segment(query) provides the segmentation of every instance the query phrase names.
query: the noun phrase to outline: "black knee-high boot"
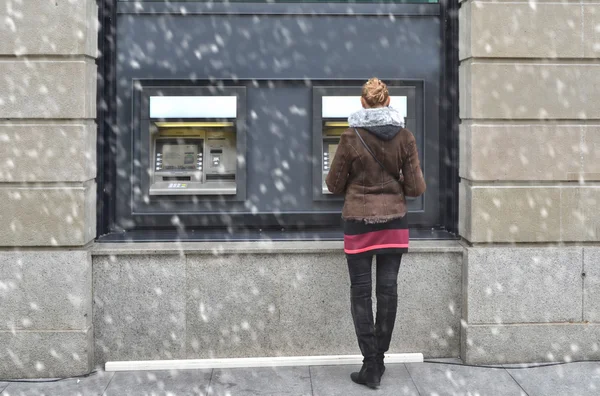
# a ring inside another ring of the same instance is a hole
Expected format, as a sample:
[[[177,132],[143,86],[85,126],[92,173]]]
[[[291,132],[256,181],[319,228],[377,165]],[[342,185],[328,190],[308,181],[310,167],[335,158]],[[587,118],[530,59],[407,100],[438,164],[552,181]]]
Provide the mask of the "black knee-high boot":
[[[377,309],[375,330],[377,347],[376,361],[381,375],[385,372],[384,357],[384,353],[388,351],[390,344],[396,318],[398,301],[397,288],[397,284],[395,283],[388,285],[377,285],[376,298],[377,296]]]
[[[351,291],[351,310],[358,342],[363,358],[363,365],[360,372],[355,372],[351,374],[351,379],[356,383],[364,385],[374,389],[378,388],[380,384],[380,374],[376,359],[378,348],[373,317],[371,293],[371,284],[368,285],[352,286]]]

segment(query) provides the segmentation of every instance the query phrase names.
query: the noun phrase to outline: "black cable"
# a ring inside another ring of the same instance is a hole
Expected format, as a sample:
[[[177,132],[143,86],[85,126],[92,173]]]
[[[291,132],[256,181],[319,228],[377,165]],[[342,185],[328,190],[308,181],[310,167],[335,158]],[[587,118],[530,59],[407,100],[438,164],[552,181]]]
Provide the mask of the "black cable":
[[[522,369],[539,368],[557,366],[570,364],[577,363],[596,362],[600,362],[600,360],[580,360],[568,362],[558,362],[543,364],[521,365],[513,367],[505,367],[501,365],[494,366],[486,365],[478,365],[461,363],[457,363],[440,361],[424,360],[423,363],[437,364],[452,365],[470,367],[480,368],[503,369]]]
[[[86,378],[95,374],[99,371],[96,370],[92,371],[92,372],[78,376],[51,379],[41,380],[16,380],[0,379],[0,382],[15,383],[51,383],[80,378]]]

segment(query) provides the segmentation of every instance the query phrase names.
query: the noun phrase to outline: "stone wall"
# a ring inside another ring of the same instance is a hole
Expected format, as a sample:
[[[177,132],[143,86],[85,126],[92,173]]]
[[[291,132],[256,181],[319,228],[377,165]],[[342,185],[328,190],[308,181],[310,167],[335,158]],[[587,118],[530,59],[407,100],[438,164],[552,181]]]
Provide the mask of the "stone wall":
[[[94,0],[53,0],[27,1],[5,0],[0,8],[0,144],[0,288],[0,378],[46,377],[67,376],[89,372],[93,364],[92,325],[91,255],[85,246],[94,239],[96,230],[96,93],[97,7]]]
[[[596,208],[600,197],[600,40],[600,5],[572,0],[556,3],[541,1],[500,2],[468,0],[460,4],[460,118],[460,233],[471,245],[465,257],[463,273],[464,313],[462,356],[468,363],[496,363],[599,358],[600,307],[597,303],[599,283],[597,243],[600,239],[600,215]]]
[[[223,246],[195,252],[183,247],[181,251],[165,250],[157,254],[155,249],[116,247],[99,246],[93,257],[95,357],[97,364],[122,360],[186,359],[359,354],[350,312],[350,287],[346,261],[339,242],[331,250],[310,242],[284,243],[279,241],[270,252],[233,252],[230,242],[220,254]],[[414,250],[404,257],[399,276],[399,302],[396,326],[390,353],[420,352],[429,357],[459,357],[460,346],[462,246],[455,242],[448,248],[428,248],[416,241]]]
[[[33,2],[6,0],[0,13],[0,220],[0,378],[69,376],[89,372],[94,363],[112,359],[343,353],[356,351],[345,303],[347,284],[342,255],[329,254],[224,255],[196,254],[96,255],[93,270],[90,249],[96,230],[96,102],[97,8],[94,0],[44,0]],[[459,269],[460,253],[413,252],[407,256],[400,285],[402,300],[394,351],[422,351],[428,356],[458,356],[459,342],[463,359],[470,363],[493,363],[600,358],[600,214],[596,208],[600,193],[600,5],[584,1],[545,2],[465,0],[460,8],[460,234],[470,244]],[[325,296],[338,305],[324,305]],[[457,335],[462,314],[462,336]],[[457,296],[462,287],[462,302]]]

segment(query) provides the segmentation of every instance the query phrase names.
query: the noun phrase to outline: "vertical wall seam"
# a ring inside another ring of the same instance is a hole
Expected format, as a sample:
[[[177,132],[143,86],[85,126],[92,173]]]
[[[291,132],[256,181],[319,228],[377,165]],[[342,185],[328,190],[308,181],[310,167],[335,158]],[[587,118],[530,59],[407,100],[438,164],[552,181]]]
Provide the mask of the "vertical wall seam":
[[[90,281],[89,285],[90,291],[89,297],[90,299],[90,308],[88,312],[89,316],[87,323],[89,332],[88,336],[89,338],[91,334],[91,341],[89,347],[90,349],[88,353],[88,362],[90,362],[91,367],[88,367],[88,371],[92,371],[96,364],[96,342],[94,320],[94,270],[93,261],[94,257],[91,252],[91,245],[87,248],[86,255],[89,261]]]
[[[582,177],[585,173],[585,152],[587,136],[586,135],[586,127],[583,123],[581,126],[580,124],[580,173],[581,171],[580,178],[580,182],[582,179]]]
[[[461,257],[461,284],[460,289],[461,309],[459,325],[458,343],[459,351],[459,356],[464,359],[465,358],[462,354],[463,348],[462,349],[464,335],[466,330],[465,328],[468,322],[468,288],[467,290],[468,280],[467,278],[468,274],[468,258],[469,250],[464,248]]]
[[[581,305],[581,309],[582,313],[581,314],[582,318],[581,321],[583,322],[585,318],[585,278],[583,275],[585,272],[585,248],[581,247],[582,253],[581,272],[580,276],[581,276],[582,297]]]
[[[565,232],[563,222],[563,212],[562,207],[564,202],[563,201],[563,195],[564,187],[560,187],[558,188],[559,194],[559,211],[558,215],[559,219],[559,241],[565,242]]]
[[[580,5],[581,19],[581,52],[583,57],[585,58],[586,56],[585,35],[585,16],[584,5],[582,1]]]
[[[587,138],[586,133],[586,127],[583,123],[580,127],[580,173],[578,176],[578,181],[580,186],[585,183],[585,162],[586,142]],[[581,196],[579,196],[577,207],[577,210],[582,212],[583,215],[585,220],[585,208],[583,204],[583,200]],[[584,219],[583,228],[583,235],[577,238],[585,241],[586,239],[585,232],[586,234],[586,222]],[[561,214],[563,212],[561,209]]]

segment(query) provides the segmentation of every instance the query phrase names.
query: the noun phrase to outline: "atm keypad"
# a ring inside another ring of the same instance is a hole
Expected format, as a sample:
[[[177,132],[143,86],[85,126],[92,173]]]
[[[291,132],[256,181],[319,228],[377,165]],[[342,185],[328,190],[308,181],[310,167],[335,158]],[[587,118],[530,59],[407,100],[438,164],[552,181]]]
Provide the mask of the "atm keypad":
[[[197,158],[197,168],[198,170],[202,170],[203,166],[203,155],[202,153],[198,153]]]
[[[156,169],[157,171],[162,170],[162,153],[157,153],[156,156]]]

